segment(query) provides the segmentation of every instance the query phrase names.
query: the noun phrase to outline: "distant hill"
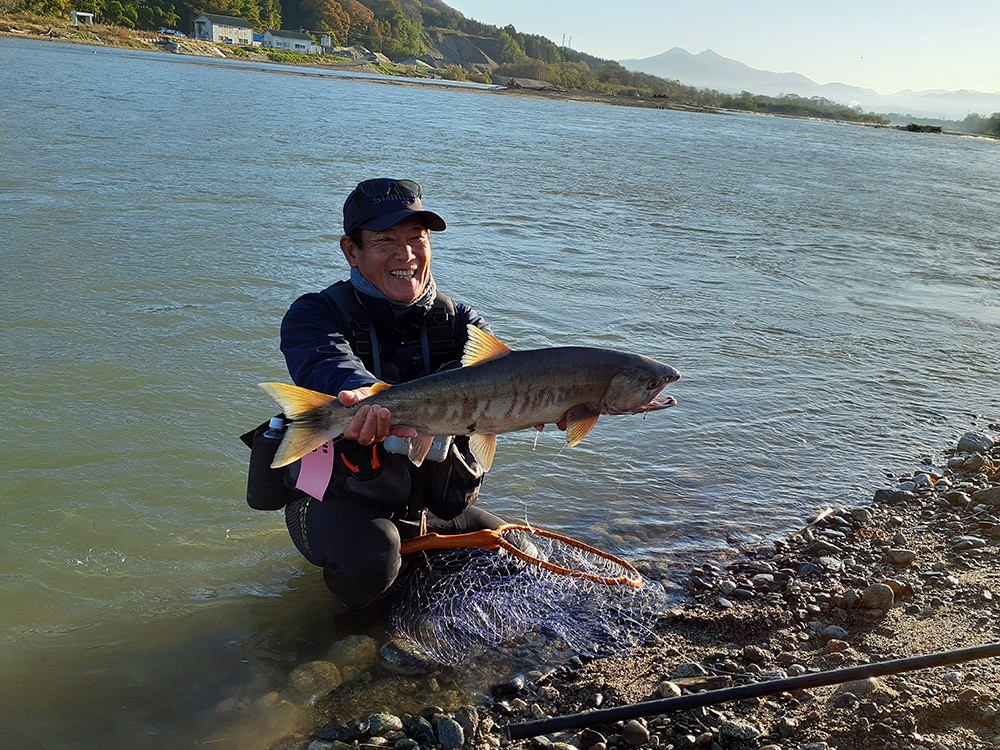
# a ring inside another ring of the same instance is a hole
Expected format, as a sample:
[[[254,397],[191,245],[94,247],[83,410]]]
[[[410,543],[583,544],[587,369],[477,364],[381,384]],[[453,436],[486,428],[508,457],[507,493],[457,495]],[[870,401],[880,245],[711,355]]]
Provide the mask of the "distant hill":
[[[621,60],[620,64],[627,69],[677,81],[698,88],[707,88],[736,95],[743,91],[770,96],[793,94],[808,98],[819,97],[860,107],[864,110],[926,118],[961,120],[971,113],[987,115],[1000,111],[1000,92],[952,91],[933,90],[916,92],[907,90],[884,96],[873,90],[840,83],[819,84],[803,75],[792,72],[775,72],[756,69],[736,60],[724,57],[709,49],[693,55],[682,48],[676,47],[650,58]]]

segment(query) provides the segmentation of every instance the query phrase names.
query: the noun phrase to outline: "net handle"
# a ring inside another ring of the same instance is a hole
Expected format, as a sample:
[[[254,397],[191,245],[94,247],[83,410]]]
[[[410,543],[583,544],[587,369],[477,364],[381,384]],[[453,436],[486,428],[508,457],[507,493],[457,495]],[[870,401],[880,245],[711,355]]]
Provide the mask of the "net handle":
[[[430,533],[402,541],[400,549],[401,556],[433,549],[452,549],[474,547],[489,549],[501,548],[524,561],[553,573],[581,578],[605,585],[626,585],[636,588],[643,586],[642,576],[629,562],[567,536],[521,524],[505,524],[495,529],[487,529],[463,534],[445,535]],[[624,576],[603,576],[560,566],[531,555],[505,539],[504,532],[512,530],[549,538],[614,563],[626,571]]]

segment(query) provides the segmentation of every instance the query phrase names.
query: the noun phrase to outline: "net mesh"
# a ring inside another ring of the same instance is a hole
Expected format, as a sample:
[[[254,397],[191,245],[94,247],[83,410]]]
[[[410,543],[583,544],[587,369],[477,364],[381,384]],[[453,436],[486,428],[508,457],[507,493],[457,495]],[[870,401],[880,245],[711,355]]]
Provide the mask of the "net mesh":
[[[643,641],[668,602],[662,585],[641,577],[631,568],[592,550],[528,532],[504,531],[504,538],[532,557],[577,572],[571,575],[557,573],[524,560],[502,548],[492,550],[470,547],[419,553],[401,580],[391,617],[394,628],[441,664],[465,664],[484,652],[520,648],[530,643],[547,642],[583,655],[598,656],[627,651]],[[641,585],[610,584],[607,579],[638,578]]]

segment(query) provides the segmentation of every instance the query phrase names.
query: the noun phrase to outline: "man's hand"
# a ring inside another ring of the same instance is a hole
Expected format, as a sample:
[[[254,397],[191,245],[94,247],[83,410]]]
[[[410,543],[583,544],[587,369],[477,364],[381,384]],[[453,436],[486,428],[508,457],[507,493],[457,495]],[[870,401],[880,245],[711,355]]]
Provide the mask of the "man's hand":
[[[403,427],[391,428],[391,412],[383,406],[373,404],[362,406],[358,410],[344,431],[344,437],[357,442],[362,445],[370,445],[376,442],[382,442],[388,435],[392,434],[405,438],[415,437],[418,432],[412,427]],[[370,395],[371,388],[363,387],[358,389],[341,391],[337,397],[339,402],[346,407],[353,406]]]

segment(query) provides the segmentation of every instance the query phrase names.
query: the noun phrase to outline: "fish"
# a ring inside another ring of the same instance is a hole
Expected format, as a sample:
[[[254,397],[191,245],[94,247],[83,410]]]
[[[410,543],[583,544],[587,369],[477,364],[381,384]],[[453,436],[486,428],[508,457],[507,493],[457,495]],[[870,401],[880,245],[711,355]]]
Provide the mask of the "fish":
[[[488,472],[494,461],[497,435],[565,421],[567,445],[576,446],[593,429],[600,415],[635,414],[661,410],[676,405],[676,399],[662,391],[681,377],[677,369],[644,356],[608,349],[574,346],[514,351],[488,332],[470,324],[460,367],[394,385],[375,383],[369,396],[350,407],[343,406],[335,396],[284,383],[268,382],[258,384],[281,408],[290,422],[271,465],[275,469],[289,464],[343,433],[358,409],[374,403],[390,410],[392,427],[414,427],[418,435],[409,439],[408,458],[420,467],[436,436],[469,435],[471,453]]]

